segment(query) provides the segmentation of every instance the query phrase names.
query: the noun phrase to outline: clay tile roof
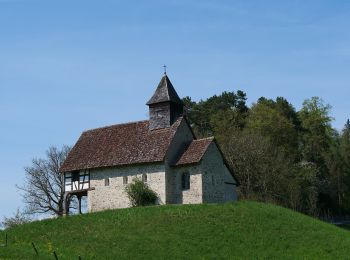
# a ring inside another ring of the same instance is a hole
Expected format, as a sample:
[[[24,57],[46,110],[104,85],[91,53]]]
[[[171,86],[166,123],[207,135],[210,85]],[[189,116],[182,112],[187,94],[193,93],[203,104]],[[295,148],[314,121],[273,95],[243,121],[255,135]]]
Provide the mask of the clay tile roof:
[[[176,166],[184,165],[188,164],[197,163],[201,160],[207,149],[209,145],[213,142],[214,138],[215,137],[211,137],[207,138],[194,140],[188,145],[178,161],[177,160]]]
[[[150,105],[163,102],[168,102],[168,101],[176,103],[182,104],[182,102],[174,88],[167,75],[165,74],[162,78],[155,92],[151,98],[151,99],[145,104]]]
[[[149,121],[142,121],[116,125],[91,130],[83,132],[79,139],[71,151],[60,169],[60,172],[65,172],[77,170],[116,166],[142,163],[159,162],[163,161],[169,145],[177,128],[182,120],[181,116],[171,127],[149,131]]]

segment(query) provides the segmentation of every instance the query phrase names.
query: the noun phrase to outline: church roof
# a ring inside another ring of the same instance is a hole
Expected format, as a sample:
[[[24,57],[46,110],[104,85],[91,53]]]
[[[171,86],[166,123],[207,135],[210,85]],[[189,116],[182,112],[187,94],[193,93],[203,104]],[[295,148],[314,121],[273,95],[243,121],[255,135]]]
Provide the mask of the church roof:
[[[181,117],[170,127],[149,131],[149,121],[141,121],[104,127],[83,132],[79,139],[71,151],[59,171],[64,172],[96,168],[117,166],[142,163],[159,162],[163,161],[171,141],[180,123],[183,118]]]
[[[214,141],[214,137],[211,137],[207,138],[195,140],[191,140],[193,141],[188,145],[183,153],[180,157],[176,164],[176,166],[197,163],[200,161],[207,150],[209,145]]]
[[[151,98],[146,104],[149,105],[165,102],[173,102],[175,103],[182,104],[182,102],[175,90],[167,75],[165,74],[164,74],[155,92]]]

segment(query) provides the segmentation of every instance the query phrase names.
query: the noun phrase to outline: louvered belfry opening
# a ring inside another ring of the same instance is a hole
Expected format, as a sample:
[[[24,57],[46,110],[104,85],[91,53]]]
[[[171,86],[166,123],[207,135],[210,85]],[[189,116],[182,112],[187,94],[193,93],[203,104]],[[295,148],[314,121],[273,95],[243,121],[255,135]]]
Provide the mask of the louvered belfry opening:
[[[155,92],[151,98],[147,103],[149,107],[149,130],[161,129],[162,128],[170,127],[179,117],[183,115],[183,103],[176,92],[174,88],[167,75],[164,74]]]

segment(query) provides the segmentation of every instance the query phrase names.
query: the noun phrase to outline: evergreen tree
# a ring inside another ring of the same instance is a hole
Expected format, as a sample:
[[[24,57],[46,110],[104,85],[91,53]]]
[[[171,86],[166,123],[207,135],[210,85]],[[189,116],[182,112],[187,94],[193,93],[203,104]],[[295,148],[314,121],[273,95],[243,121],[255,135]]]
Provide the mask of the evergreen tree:
[[[244,119],[248,110],[246,103],[246,94],[241,91],[237,91],[237,93],[233,92],[224,92],[220,95],[214,95],[206,100],[202,100],[197,103],[193,101],[189,97],[185,97],[183,101],[185,105],[185,112],[195,132],[198,137],[207,137],[215,134],[219,135],[224,126],[227,132],[227,127],[231,128],[238,127],[242,128],[244,124]]]

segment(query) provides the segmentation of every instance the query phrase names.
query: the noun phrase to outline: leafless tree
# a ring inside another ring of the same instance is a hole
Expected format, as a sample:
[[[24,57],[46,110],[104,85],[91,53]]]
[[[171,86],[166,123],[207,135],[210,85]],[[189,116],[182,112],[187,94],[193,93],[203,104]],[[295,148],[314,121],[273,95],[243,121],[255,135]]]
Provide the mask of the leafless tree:
[[[0,224],[0,226],[4,227],[6,229],[10,228],[27,223],[31,221],[30,217],[19,209],[18,208],[14,216],[10,217],[4,217]]]
[[[25,167],[25,180],[23,186],[17,186],[22,192],[23,199],[26,205],[26,212],[33,214],[44,213],[59,216],[63,216],[64,202],[64,184],[63,179],[59,171],[60,167],[66,158],[71,148],[65,145],[60,149],[52,145],[46,152],[46,158],[33,159],[31,167]]]

